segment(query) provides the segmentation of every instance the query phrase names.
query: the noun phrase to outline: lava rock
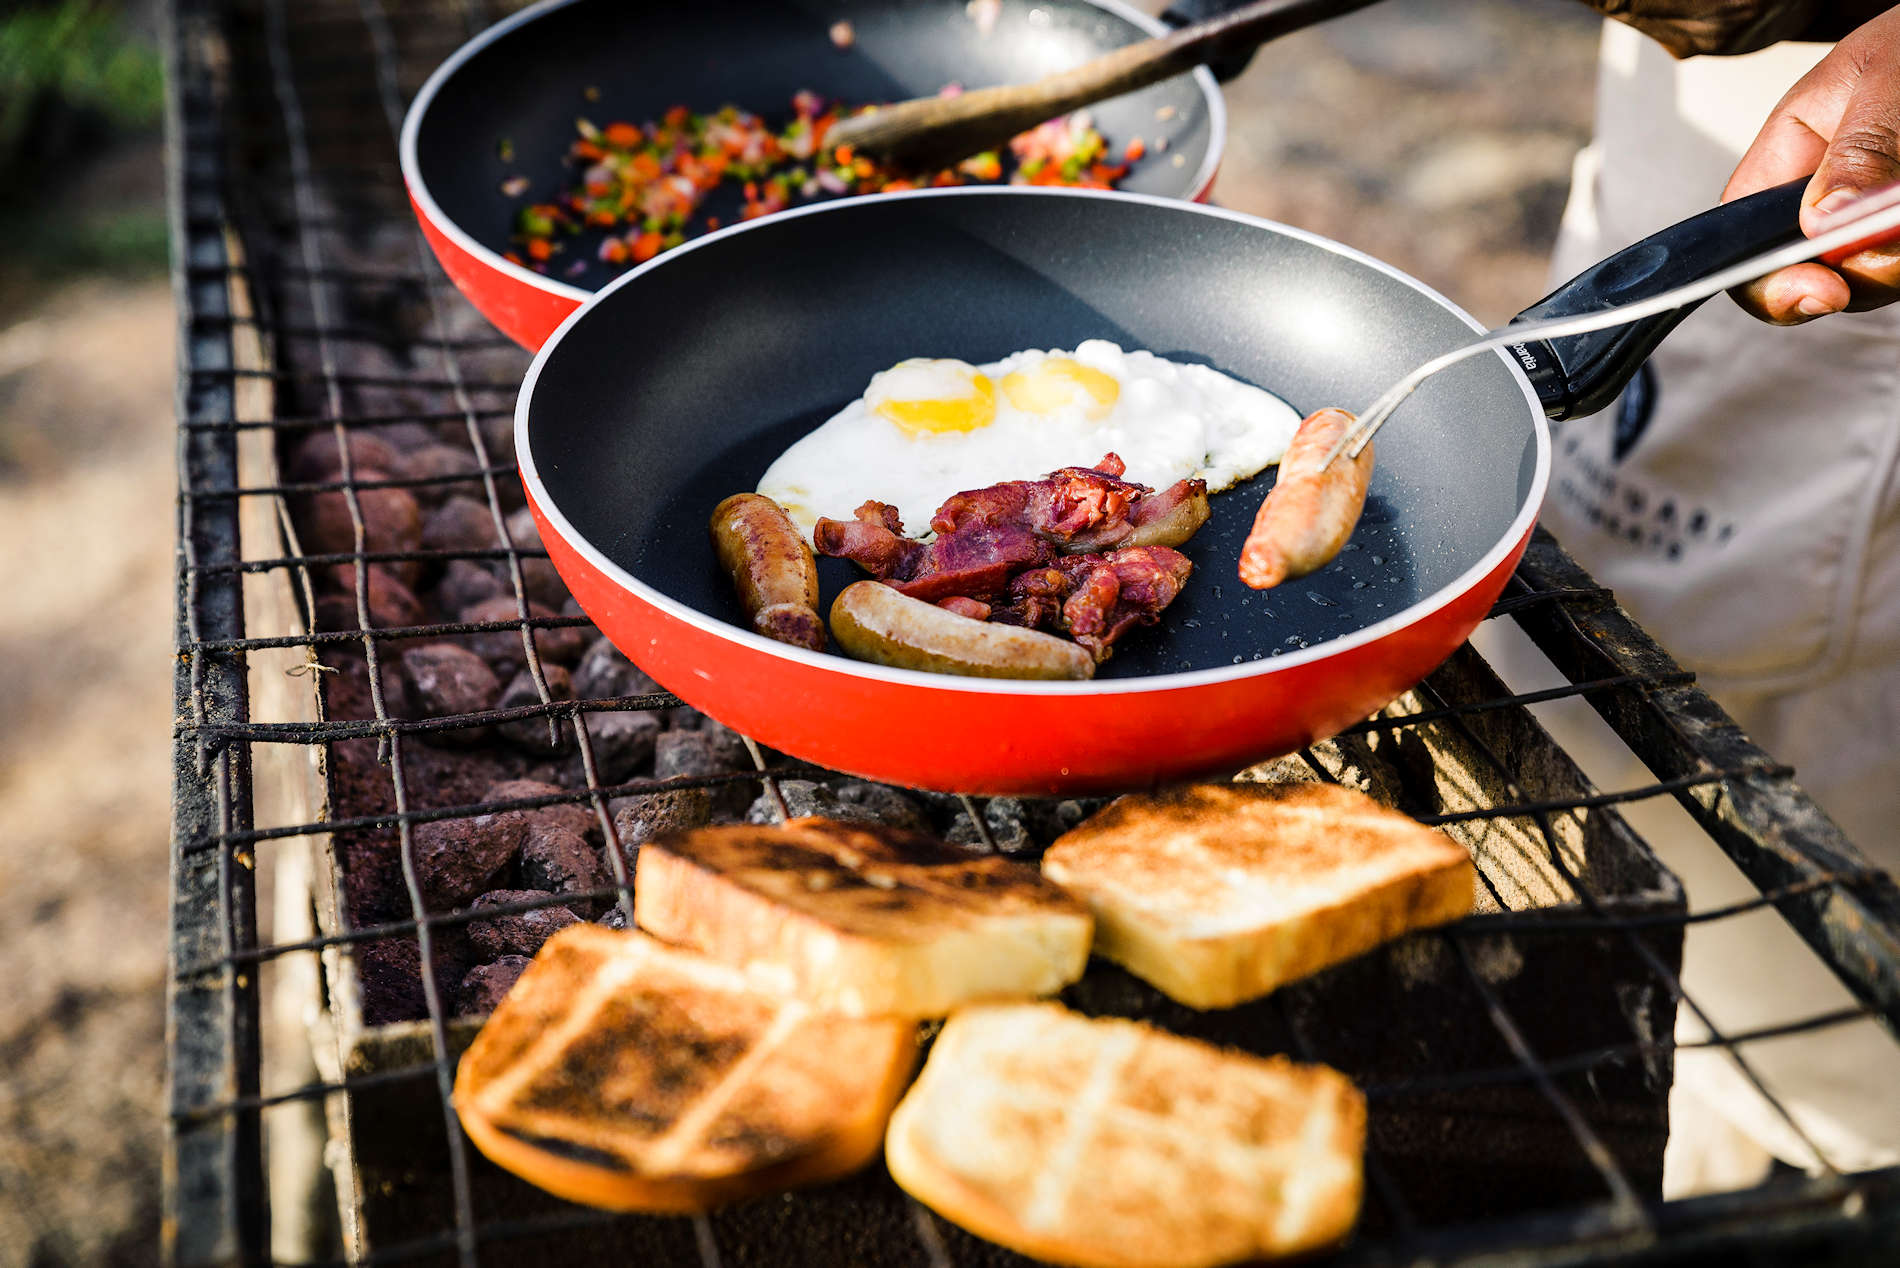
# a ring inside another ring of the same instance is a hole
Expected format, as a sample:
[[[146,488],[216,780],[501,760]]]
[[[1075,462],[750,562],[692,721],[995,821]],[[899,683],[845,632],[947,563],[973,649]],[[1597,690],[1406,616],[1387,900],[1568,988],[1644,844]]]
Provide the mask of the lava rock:
[[[295,483],[326,483],[339,481],[341,474],[340,448],[333,428],[312,430],[294,449],[286,471],[287,479]],[[354,479],[361,479],[363,471],[392,471],[401,469],[402,459],[395,446],[383,437],[369,432],[352,431],[347,434],[347,447]]]
[[[884,823],[876,808],[869,805],[845,800],[832,788],[808,780],[779,780],[778,787],[790,818],[813,816],[851,822]],[[775,824],[781,821],[777,802],[768,790],[751,803],[746,813],[746,822],[756,824]]]
[[[364,568],[370,628],[385,629],[424,624],[425,618],[423,607],[411,589],[383,564],[370,564]],[[342,628],[359,628],[356,604],[356,563],[331,565],[325,578],[341,595],[348,607],[348,624]]]
[[[539,556],[520,560],[524,587],[530,599],[557,611],[571,598],[567,587],[550,561]],[[517,549],[540,551],[543,545],[531,510],[525,506],[508,517],[507,524],[508,535]]]
[[[519,627],[467,635],[470,645],[500,673],[510,677],[525,667],[526,659]],[[534,642],[542,661],[571,664],[585,648],[587,638],[583,626],[534,629]],[[517,600],[504,584],[503,593],[462,610],[458,619],[468,623],[519,622],[520,614]],[[528,606],[529,617],[539,620],[555,618],[554,610],[531,601]]]
[[[664,791],[625,798],[615,802],[614,825],[627,865],[631,868],[639,847],[647,841],[663,833],[693,829],[711,823],[715,803],[709,789],[691,788]]]
[[[364,550],[371,552],[410,552],[420,547],[422,526],[420,509],[413,495],[401,488],[366,488],[357,490],[356,497],[364,525]],[[343,491],[317,493],[301,501],[300,532],[302,547],[311,554],[352,554],[357,549],[349,503]],[[389,565],[406,584],[414,584],[420,568],[413,561]],[[390,478],[378,470],[360,470],[354,476],[360,483]]]
[[[574,745],[572,728],[566,719],[538,716],[499,724],[496,729],[503,738],[523,751],[542,756],[554,756],[571,751]],[[512,679],[499,698],[496,707],[504,710],[541,704],[540,691],[531,674],[525,668]],[[542,669],[549,700],[554,703],[573,699],[570,675],[562,665],[544,662]]]
[[[1025,810],[1021,799],[1010,797],[994,797],[981,807],[984,823],[997,852],[1004,854],[1017,854],[1033,850],[1038,845],[1025,820]],[[951,827],[945,838],[951,843],[968,847],[986,848],[981,835],[966,812]]]
[[[567,828],[547,823],[534,823],[529,829],[519,851],[519,872],[522,884],[531,889],[566,895],[581,894],[613,884],[612,878],[601,862],[599,854],[581,835]],[[575,897],[566,902],[567,907],[583,918],[592,918],[608,901],[595,897]]]
[[[637,696],[660,692],[664,689],[626,657],[605,637],[594,640],[587,648],[574,667],[572,677],[577,699],[609,699]]]
[[[742,748],[736,753],[716,737],[701,731],[670,731],[656,738],[654,776],[659,779],[687,776],[709,776],[751,769],[752,764]]]
[[[875,813],[877,821],[887,825],[928,832],[932,827],[921,805],[904,791],[888,785],[854,781],[836,784],[834,792],[841,803],[861,807]]]
[[[755,770],[754,765],[742,747],[736,750],[718,736],[701,731],[671,730],[656,737],[653,775],[658,779],[708,776]],[[712,798],[714,816],[722,819],[742,817],[758,792],[758,783],[752,779],[716,785],[707,789]]]
[[[472,560],[450,560],[436,588],[436,600],[443,611],[456,614],[505,592],[503,583],[490,567]]]
[[[580,922],[577,916],[565,906],[548,906],[471,922],[467,925],[470,941],[478,953],[490,958],[506,955],[533,956],[551,936],[562,928]],[[470,904],[470,911],[498,905],[523,903],[549,897],[541,890],[498,890],[482,894]]]
[[[479,712],[492,708],[500,687],[499,680],[483,659],[468,649],[453,643],[439,642],[413,647],[403,652],[401,662],[409,690],[410,705],[423,718],[444,718]],[[487,737],[487,727],[471,727],[453,731],[429,732],[425,735],[429,742],[454,746],[478,742]]]
[[[457,1013],[463,1016],[485,1016],[496,1009],[531,963],[531,959],[526,955],[511,954],[473,969],[464,977],[456,996]]]
[[[589,840],[598,838],[598,822],[592,809],[582,803],[564,802],[517,811],[533,824],[560,827]],[[568,791],[557,784],[529,779],[516,779],[496,783],[486,788],[481,797],[482,802],[497,802],[563,795]]]
[[[628,929],[630,925],[624,908],[617,903],[608,909],[598,922],[602,926],[609,929],[622,930]]]
[[[418,881],[431,911],[446,911],[487,890],[491,881],[512,861],[526,837],[529,822],[522,813],[505,811],[470,818],[439,820],[417,824],[412,830],[412,842]]]
[[[411,491],[422,506],[433,506],[460,495],[455,493],[456,488],[480,488],[479,476],[480,464],[466,446],[438,443],[429,443],[415,448],[401,457],[399,465],[405,475],[418,479],[444,479],[445,483],[417,485]],[[465,477],[468,484],[445,482],[448,477]],[[486,502],[477,502],[486,509]]]
[[[475,551],[496,549],[500,546],[492,512],[488,506],[470,497],[457,495],[449,497],[431,512],[423,525],[421,543],[425,549],[449,551]]]
[[[612,711],[583,714],[599,779],[604,783],[613,784],[627,781],[649,766],[662,730],[661,721],[650,712],[630,711]]]

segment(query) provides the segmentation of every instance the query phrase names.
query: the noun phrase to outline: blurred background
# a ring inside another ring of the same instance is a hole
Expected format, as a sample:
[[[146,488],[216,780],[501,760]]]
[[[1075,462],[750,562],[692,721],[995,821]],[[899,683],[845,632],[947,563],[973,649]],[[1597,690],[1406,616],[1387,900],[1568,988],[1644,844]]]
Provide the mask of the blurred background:
[[[0,1006],[0,1265],[126,1265],[156,1262],[164,1079],[164,976],[170,776],[174,322],[166,265],[159,4],[154,0],[18,0],[0,7],[0,541],[0,826],[0,892],[9,896],[0,947],[13,981]],[[1233,130],[1215,201],[1339,238],[1413,273],[1492,323],[1539,297],[1574,154],[1588,136],[1598,23],[1574,0],[1393,1],[1266,49],[1228,93]]]

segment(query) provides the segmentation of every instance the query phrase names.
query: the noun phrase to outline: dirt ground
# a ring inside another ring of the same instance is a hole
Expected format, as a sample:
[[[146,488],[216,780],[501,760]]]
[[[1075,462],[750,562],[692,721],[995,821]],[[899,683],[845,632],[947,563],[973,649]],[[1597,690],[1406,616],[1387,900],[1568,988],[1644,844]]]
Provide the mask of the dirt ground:
[[[0,813],[1,957],[13,980],[0,1005],[0,1265],[135,1264],[155,1261],[163,1081],[163,993],[169,803],[173,506],[173,310],[163,277],[93,276],[48,283],[33,260],[0,257],[0,541]],[[1490,321],[1503,319],[1544,292],[1544,264],[1575,150],[1587,134],[1595,27],[1581,7],[1563,0],[1498,0],[1461,7],[1457,23],[1426,0],[1399,0],[1268,50],[1229,92],[1232,133],[1217,200],[1335,236],[1414,272]],[[122,204],[157,208],[156,147],[150,143],[118,162]]]

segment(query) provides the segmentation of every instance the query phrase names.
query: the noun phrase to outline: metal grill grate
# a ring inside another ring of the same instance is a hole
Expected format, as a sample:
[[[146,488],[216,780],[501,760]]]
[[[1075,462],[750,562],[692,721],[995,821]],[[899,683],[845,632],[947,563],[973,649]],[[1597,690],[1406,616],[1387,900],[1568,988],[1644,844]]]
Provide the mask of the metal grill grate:
[[[667,693],[572,701],[551,688],[539,638],[589,623],[532,610],[527,572],[545,553],[509,539],[510,454],[498,445],[525,357],[468,313],[411,224],[393,154],[404,103],[431,67],[492,17],[477,0],[178,0],[171,13],[171,196],[180,320],[179,575],[168,1253],[180,1265],[269,1261],[273,1243],[264,1144],[274,1115],[326,1107],[347,1134],[352,1100],[373,1092],[427,1101],[441,1136],[418,1141],[415,1169],[443,1180],[436,1224],[348,1231],[349,1263],[506,1262],[559,1236],[611,1235],[637,1221],[565,1206],[527,1215],[480,1200],[473,1156],[448,1103],[458,1029],[432,970],[419,973],[425,1020],[405,1059],[265,1085],[263,1069],[294,1070],[266,1021],[267,989],[290,965],[413,938],[423,967],[470,920],[598,897],[631,918],[631,890],[610,804],[621,796],[756,783],[784,815],[779,780],[824,774],[748,747],[752,772],[603,781],[587,717],[677,707]],[[1519,624],[1570,680],[1562,688],[1510,694],[1468,650],[1396,708],[1348,733],[1402,754],[1428,736],[1465,754],[1484,797],[1442,798],[1417,818],[1473,833],[1509,821],[1566,900],[1545,912],[1484,874],[1495,909],[1431,935],[1487,1023],[1498,1060],[1448,1072],[1391,1071],[1362,1079],[1375,1115],[1470,1092],[1528,1097],[1560,1127],[1593,1190],[1560,1207],[1531,1204],[1452,1224],[1421,1218],[1397,1159],[1373,1139],[1366,1224],[1339,1261],[1453,1263],[1510,1253],[1518,1263],[1685,1261],[1717,1253],[1806,1262],[1892,1244],[1900,1225],[1900,1168],[1847,1176],[1823,1160],[1822,1174],[1717,1197],[1663,1204],[1580,1094],[1617,1071],[1662,1070],[1687,1046],[1719,1049],[1799,1138],[1806,1134],[1749,1064],[1749,1044],[1872,1018],[1900,1027],[1900,891],[1867,866],[1776,763],[1755,747],[1547,536],[1539,536],[1493,615]],[[569,803],[592,812],[614,884],[470,913],[427,909],[412,836],[420,824]],[[1858,1003],[1726,1034],[1683,989],[1677,970],[1681,931],[1765,908],[1777,910],[1850,990]],[[1484,963],[1499,940],[1582,939],[1700,1021],[1707,1037],[1690,1044],[1630,1023],[1625,1036],[1552,1051]],[[1576,823],[1614,824],[1612,806],[1673,795],[1760,890],[1759,897],[1706,910],[1626,903],[1578,861]],[[259,869],[321,834],[395,831],[406,915],[315,930],[258,927]],[[544,721],[551,741],[570,736],[582,787],[559,794],[439,805],[419,800],[410,768],[427,736]],[[400,717],[385,700],[381,664],[406,640],[516,634],[535,699],[523,705],[437,718]],[[1657,775],[1643,786],[1551,796],[1513,739],[1536,732],[1525,707],[1570,698],[1587,700]],[[387,778],[387,811],[263,817],[253,766],[372,739]],[[503,566],[512,619],[380,624],[373,620],[370,565],[432,567],[457,559]],[[448,488],[476,497],[489,511],[498,545],[489,549],[370,550],[365,493]],[[450,474],[358,476],[349,437],[418,424],[459,433],[468,460]],[[1325,1061],[1352,1026],[1323,988],[1302,982],[1240,1021],[1272,1031],[1267,1044]],[[368,717],[274,716],[257,675],[290,671],[312,692],[333,652],[363,659]],[[897,1262],[956,1263],[991,1252],[899,1198]],[[708,1265],[756,1258],[775,1224],[710,1217],[667,1245]],[[334,479],[283,480],[246,459],[325,431],[334,437],[342,471]],[[320,494],[343,499],[352,549],[299,554],[291,507]],[[812,1220],[853,1220],[893,1198],[877,1176],[796,1200]],[[350,568],[342,628],[314,629],[324,569]],[[289,594],[298,624],[264,630],[255,596]],[[973,836],[994,848],[986,807],[962,800]],[[1338,775],[1309,751],[1312,773]]]

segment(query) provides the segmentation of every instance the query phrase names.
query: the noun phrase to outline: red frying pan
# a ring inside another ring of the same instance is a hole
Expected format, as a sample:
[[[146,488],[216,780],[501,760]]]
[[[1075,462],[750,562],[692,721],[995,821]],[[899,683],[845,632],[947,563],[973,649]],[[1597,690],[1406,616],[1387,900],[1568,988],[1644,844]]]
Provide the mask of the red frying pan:
[[[520,207],[551,196],[570,179],[563,162],[581,115],[600,123],[655,119],[676,103],[704,111],[732,102],[775,122],[800,89],[848,102],[894,101],[933,94],[952,81],[971,87],[1028,81],[1168,30],[1164,23],[1116,0],[1004,0],[987,34],[960,0],[702,0],[689,4],[631,4],[621,0],[545,0],[486,30],[455,53],[426,82],[410,106],[399,144],[403,177],[425,236],[455,285],[500,329],[528,348],[538,348],[560,322],[620,272],[594,258],[601,231],[586,232],[545,272],[504,259]],[[1213,74],[1201,68],[1090,108],[1098,126],[1114,145],[1142,137],[1148,151],[1120,184],[1129,191],[1201,199],[1211,187],[1225,137],[1225,111]],[[828,31],[840,19],[851,23],[855,38],[849,49],[834,48]],[[729,222],[737,218],[738,194],[702,209]]]
[[[753,635],[708,542],[707,517],[724,496],[752,488],[777,454],[863,391],[869,376],[908,356],[948,356],[979,364],[1025,348],[1068,348],[1094,337],[1213,367],[1280,395],[1302,412],[1333,403],[1359,409],[1428,356],[1468,343],[1478,324],[1428,288],[1370,257],[1311,234],[1191,202],[1105,193],[970,187],[838,201],[717,232],[627,274],[562,324],[537,356],[518,401],[515,438],[525,486],[552,559],[587,614],[633,660],[692,705],[786,753],[872,778],[935,789],[1028,795],[1118,790],[1240,766],[1320,739],[1375,711],[1433,670],[1485,616],[1525,547],[1550,474],[1547,419],[1601,409],[1682,314],[1470,359],[1425,382],[1381,439],[1368,508],[1346,552],[1319,574],[1257,593],[1236,580],[1238,550],[1272,475],[1215,497],[1212,521],[1184,548],[1198,568],[1159,624],[1126,639],[1092,682],[990,681],[884,668]],[[1669,228],[1569,282],[1524,315],[1558,317],[1656,293],[1797,235],[1799,181]],[[848,562],[822,560],[824,604],[859,574]]]

